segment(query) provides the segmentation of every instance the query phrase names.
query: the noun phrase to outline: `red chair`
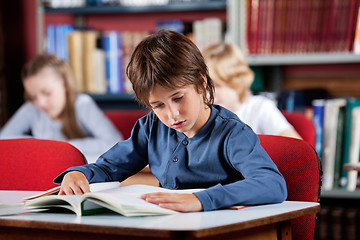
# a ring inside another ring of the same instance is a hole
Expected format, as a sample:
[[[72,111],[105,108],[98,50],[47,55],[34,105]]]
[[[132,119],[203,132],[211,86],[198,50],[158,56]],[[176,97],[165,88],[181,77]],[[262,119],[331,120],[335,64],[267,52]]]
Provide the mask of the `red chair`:
[[[311,145],[305,141],[293,138],[265,135],[259,135],[261,144],[275,163],[286,180],[288,194],[287,201],[298,201],[319,202],[320,191],[321,187],[321,175],[322,173],[320,161],[317,154]],[[317,214],[312,214],[294,219],[291,224],[292,226],[292,236],[294,240],[314,239],[316,235]]]
[[[304,140],[308,142],[311,146],[315,147],[315,136],[316,138],[315,128],[313,123],[311,119],[310,119],[304,114],[300,112],[281,111],[287,120],[294,128]]]
[[[62,141],[46,140],[42,140],[31,138],[25,139],[8,139],[0,140],[0,164],[1,168],[0,181],[0,190],[33,190],[40,191],[47,190],[56,186],[53,182],[53,179],[69,167],[85,164],[85,160],[81,152],[76,148],[70,144]]]
[[[125,140],[131,136],[131,132],[134,125],[138,119],[142,117],[148,113],[148,111],[144,110],[105,110],[104,113],[122,134]]]

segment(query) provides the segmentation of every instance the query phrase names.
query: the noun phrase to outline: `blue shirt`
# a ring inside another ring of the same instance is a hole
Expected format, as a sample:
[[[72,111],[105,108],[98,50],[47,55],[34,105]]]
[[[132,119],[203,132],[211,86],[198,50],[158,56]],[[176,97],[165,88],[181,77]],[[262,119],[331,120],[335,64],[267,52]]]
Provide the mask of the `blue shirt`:
[[[260,144],[259,139],[255,133],[233,113],[220,106],[212,105],[210,118],[203,128],[191,138],[164,125],[152,112],[137,121],[132,131],[131,137],[127,140],[118,143],[98,159],[96,163],[77,167],[70,168],[55,179],[55,183],[60,183],[64,174],[69,171],[75,170],[84,173],[89,182],[121,181],[136,173],[148,164],[151,171],[159,181],[162,187],[172,189],[206,188],[205,190],[195,193],[202,204],[204,211],[224,208],[233,205],[247,205],[277,203],[284,201],[287,195],[286,182],[269,156]]]

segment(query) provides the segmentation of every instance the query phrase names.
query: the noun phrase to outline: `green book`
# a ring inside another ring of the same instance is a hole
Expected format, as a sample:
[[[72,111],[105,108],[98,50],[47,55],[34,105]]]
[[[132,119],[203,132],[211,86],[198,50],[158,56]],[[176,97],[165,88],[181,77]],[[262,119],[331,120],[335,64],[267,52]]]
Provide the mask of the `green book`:
[[[342,166],[345,164],[349,163],[349,151],[351,143],[352,123],[352,119],[351,115],[354,108],[360,106],[360,99],[358,98],[348,98],[347,101],[345,112],[345,119],[344,134],[343,151]],[[341,170],[340,187],[345,188],[346,188],[347,184],[347,175],[348,175],[347,171],[343,170]]]

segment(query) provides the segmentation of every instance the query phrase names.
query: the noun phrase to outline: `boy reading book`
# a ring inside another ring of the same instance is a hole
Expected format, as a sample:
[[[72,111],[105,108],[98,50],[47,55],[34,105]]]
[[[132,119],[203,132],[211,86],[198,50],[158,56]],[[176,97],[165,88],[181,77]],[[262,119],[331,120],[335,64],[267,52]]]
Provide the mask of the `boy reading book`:
[[[205,211],[224,208],[234,205],[248,205],[274,203],[280,203],[286,199],[287,193],[285,180],[261,145],[257,135],[233,113],[222,107],[213,104],[214,94],[214,87],[203,58],[200,52],[193,42],[183,35],[175,32],[164,30],[145,38],[136,48],[127,67],[127,75],[131,82],[138,101],[148,107],[152,111],[137,121],[128,140],[118,143],[105,153],[93,164],[70,168],[58,176],[54,181],[61,184],[60,194],[81,194],[89,192],[89,183],[109,181],[121,181],[138,172],[148,164],[152,172],[163,188],[174,189],[205,188],[205,190],[190,194],[158,192],[145,194],[140,197],[163,208],[184,212]]]

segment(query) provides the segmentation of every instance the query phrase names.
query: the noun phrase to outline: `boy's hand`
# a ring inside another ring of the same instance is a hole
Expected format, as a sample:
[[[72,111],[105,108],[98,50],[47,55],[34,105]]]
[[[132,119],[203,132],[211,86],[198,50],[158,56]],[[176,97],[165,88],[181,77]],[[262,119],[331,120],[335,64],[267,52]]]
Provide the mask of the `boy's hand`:
[[[78,171],[72,171],[67,173],[66,173],[62,181],[61,188],[59,194],[60,195],[81,195],[85,193],[90,192],[89,182],[87,180],[84,174]]]
[[[156,204],[163,208],[165,208],[181,212],[196,212],[201,211],[203,210],[202,205],[200,201],[196,196],[195,194],[188,194],[170,193],[166,193],[158,192],[156,193],[150,193],[141,195],[141,198],[148,202]]]

